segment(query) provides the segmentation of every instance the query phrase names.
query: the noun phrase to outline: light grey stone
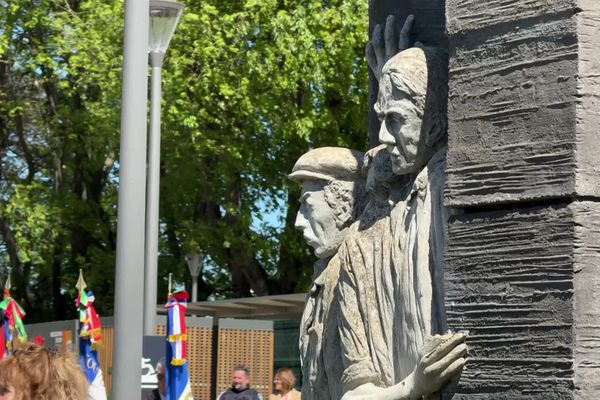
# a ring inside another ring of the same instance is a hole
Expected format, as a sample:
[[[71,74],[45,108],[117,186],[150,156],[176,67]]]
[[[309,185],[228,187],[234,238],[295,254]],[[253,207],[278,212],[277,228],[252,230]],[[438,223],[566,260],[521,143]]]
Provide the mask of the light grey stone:
[[[300,331],[300,342],[301,364],[303,377],[302,396],[304,400],[341,399],[341,378],[343,370],[340,348],[340,339],[337,318],[340,303],[336,297],[336,290],[339,278],[339,260],[336,253],[349,227],[362,209],[364,193],[364,179],[361,174],[364,153],[343,148],[328,147],[315,149],[301,156],[294,166],[289,178],[302,183],[301,205],[296,220],[296,228],[302,230],[303,235],[319,259],[315,266],[312,283],[302,317]]]
[[[461,370],[466,350],[464,333],[449,334],[446,338],[438,335],[446,331],[443,300],[443,259],[445,239],[446,214],[442,202],[442,192],[444,180],[446,125],[446,66],[443,53],[435,49],[418,47],[401,51],[386,63],[380,76],[378,101],[374,109],[382,122],[378,137],[383,146],[376,149],[369,187],[372,192],[364,212],[350,228],[337,254],[340,262],[340,321],[342,352],[345,370],[342,379],[343,399],[413,399],[432,395],[452,376]],[[392,171],[392,182],[386,181],[389,174],[376,159],[384,150]],[[444,366],[438,369],[428,367],[437,362]]]
[[[429,398],[463,367],[466,349],[464,333],[446,333],[443,299],[443,259],[447,216],[441,199],[445,176],[446,106],[446,65],[444,54],[435,49],[418,47],[402,51],[388,61],[381,71],[380,89],[376,110],[382,122],[379,136],[383,145],[370,151],[365,162],[369,193],[367,205],[357,221],[348,226],[362,197],[354,196],[354,205],[349,204],[352,196],[329,196],[336,201],[327,201],[328,188],[344,188],[343,193],[353,193],[350,188],[358,186],[354,158],[338,157],[340,149],[328,148],[314,150],[301,157],[289,177],[303,181],[301,205],[296,224],[321,260],[317,263],[314,278],[301,324],[301,356],[305,383],[302,394],[304,399],[399,399]],[[442,368],[430,368],[437,363],[443,364]]]
[[[386,19],[391,15],[396,16],[396,34],[399,34],[403,22],[410,15],[415,16],[415,24],[411,32],[411,45],[414,40],[418,40],[427,46],[433,46],[447,49],[447,42],[445,31],[445,0],[369,0],[369,38],[372,39],[372,35],[376,25],[382,25],[386,23]],[[368,124],[370,145],[373,147],[379,144],[378,138],[379,122],[373,110],[373,105],[377,101],[378,83],[371,73],[369,81]]]

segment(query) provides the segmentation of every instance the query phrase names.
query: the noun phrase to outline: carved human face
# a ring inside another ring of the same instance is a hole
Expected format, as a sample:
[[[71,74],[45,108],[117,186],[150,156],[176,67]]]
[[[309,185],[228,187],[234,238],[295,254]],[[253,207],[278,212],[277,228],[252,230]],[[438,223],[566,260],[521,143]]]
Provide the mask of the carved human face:
[[[392,168],[395,174],[402,175],[418,171],[423,165],[422,143],[420,143],[423,117],[423,109],[414,98],[402,90],[394,86],[389,75],[383,77],[380,83],[378,100],[375,106],[375,110],[381,123],[379,134],[379,141],[385,145],[391,156]]]
[[[343,233],[338,226],[335,215],[335,210],[326,202],[324,188],[327,182],[316,180],[307,180],[303,182],[302,192],[300,200],[300,206],[295,223],[295,228],[301,230],[308,245],[314,249],[314,254],[319,258],[324,258],[333,256],[336,252],[343,239]]]

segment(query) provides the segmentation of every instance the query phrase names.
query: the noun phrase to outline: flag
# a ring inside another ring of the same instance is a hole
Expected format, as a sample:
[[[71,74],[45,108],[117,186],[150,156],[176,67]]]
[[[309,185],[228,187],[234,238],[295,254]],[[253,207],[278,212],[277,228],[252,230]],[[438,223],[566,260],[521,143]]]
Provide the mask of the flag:
[[[78,296],[76,300],[76,306],[79,312],[80,325],[79,336],[79,346],[80,366],[86,377],[89,385],[88,390],[88,400],[106,400],[107,398],[102,372],[98,361],[97,348],[101,341],[101,328],[99,319],[93,305],[95,299],[91,291],[85,291],[86,285],[81,270],[77,284]]]
[[[166,305],[167,311],[167,331],[166,354],[166,400],[193,400],[191,389],[189,382],[186,355],[186,342],[185,309],[187,306],[188,294],[184,291],[168,294],[168,301]]]
[[[4,313],[0,312],[0,359],[1,359],[8,354],[7,344],[6,340],[8,328],[8,324],[4,316]]]
[[[2,333],[1,335],[3,340],[0,340],[0,344],[2,347],[0,350],[1,355],[0,358],[11,353],[12,351],[13,341],[15,338],[15,331],[16,333],[16,338],[19,342],[23,343],[27,341],[27,337],[23,321],[25,313],[21,306],[11,297],[10,290],[11,285],[10,276],[9,276],[5,284],[4,293],[4,297],[0,304],[0,308],[2,311]]]

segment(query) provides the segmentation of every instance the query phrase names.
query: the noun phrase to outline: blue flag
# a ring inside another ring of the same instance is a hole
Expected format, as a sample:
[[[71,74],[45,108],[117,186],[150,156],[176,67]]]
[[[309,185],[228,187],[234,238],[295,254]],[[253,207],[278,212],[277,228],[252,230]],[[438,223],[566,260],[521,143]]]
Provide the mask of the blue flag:
[[[79,342],[80,366],[86,377],[89,384],[88,391],[89,399],[98,400],[106,400],[106,394],[102,374],[98,360],[97,350],[92,350],[90,340],[80,337]]]

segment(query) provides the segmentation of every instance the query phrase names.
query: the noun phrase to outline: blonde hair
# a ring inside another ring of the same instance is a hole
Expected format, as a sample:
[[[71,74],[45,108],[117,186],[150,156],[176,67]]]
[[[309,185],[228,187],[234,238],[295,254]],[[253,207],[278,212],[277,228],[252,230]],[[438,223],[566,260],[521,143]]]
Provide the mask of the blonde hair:
[[[13,352],[13,356],[7,356],[0,361],[0,392],[14,391],[15,399],[22,400],[85,400],[87,396],[87,381],[73,355],[65,353],[59,353],[34,344],[27,344]]]
[[[283,390],[287,392],[295,388],[296,379],[291,369],[287,367],[283,367],[278,369],[275,376],[279,378],[281,382]]]

